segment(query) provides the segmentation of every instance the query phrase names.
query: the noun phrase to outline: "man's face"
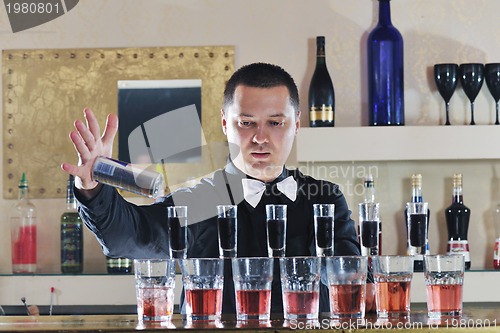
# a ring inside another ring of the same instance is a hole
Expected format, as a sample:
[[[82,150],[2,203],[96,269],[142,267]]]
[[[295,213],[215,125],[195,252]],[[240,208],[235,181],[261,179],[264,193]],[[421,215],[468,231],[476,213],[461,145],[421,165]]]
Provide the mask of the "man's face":
[[[247,174],[263,181],[271,181],[279,176],[291,150],[294,138],[298,131],[300,117],[295,115],[295,111],[290,103],[288,90],[285,85],[271,88],[258,88],[239,85],[235,90],[233,103],[222,110],[222,123],[223,131],[229,141],[231,158],[236,167]]]

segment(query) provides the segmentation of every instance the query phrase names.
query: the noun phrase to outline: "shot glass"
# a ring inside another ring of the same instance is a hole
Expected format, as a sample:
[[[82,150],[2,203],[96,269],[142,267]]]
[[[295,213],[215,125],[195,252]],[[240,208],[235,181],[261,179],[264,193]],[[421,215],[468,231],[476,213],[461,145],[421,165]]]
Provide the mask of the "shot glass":
[[[266,205],[266,228],[267,232],[268,254],[271,257],[284,257],[286,248],[286,236],[287,214],[287,205],[271,205]]]
[[[179,259],[186,258],[187,254],[187,206],[171,206],[167,208],[167,222],[169,234],[169,247],[170,257]]]
[[[170,321],[173,313],[174,303],[175,274],[176,268],[175,259],[136,259],[134,262],[138,320],[140,323],[153,321],[166,322]]]
[[[221,258],[231,258],[236,257],[237,253],[237,205],[218,205],[217,208],[218,241],[219,243],[219,253]]]
[[[428,314],[429,318],[435,318],[461,316],[462,312],[463,283],[464,277],[465,260],[463,254],[453,254],[449,255],[430,255],[424,256],[424,277],[426,285]]]
[[[314,225],[315,231],[315,236],[316,252],[317,256],[333,256],[334,250],[334,212],[335,204],[313,204]]]
[[[380,221],[379,210],[379,203],[359,203],[359,217],[360,233],[361,247],[363,255],[370,255],[368,256],[378,255],[379,243],[378,244],[379,234]]]
[[[376,256],[372,257],[373,271],[373,275],[375,284],[376,300],[376,309],[378,318],[390,319],[403,318],[408,317],[410,313],[410,294],[411,282],[413,274],[413,262],[414,258],[411,256],[398,256]]]
[[[186,319],[188,322],[197,321],[221,321],[222,303],[223,281],[223,271],[224,259],[220,258],[190,258],[188,259],[182,259],[180,263],[185,294],[186,308]]]
[[[330,317],[338,320],[354,318],[364,318],[365,314],[366,286],[368,259],[366,256],[335,256],[325,258],[326,264],[326,269],[329,287],[330,303]]]
[[[407,202],[407,226],[408,230],[407,235],[408,249],[410,255],[421,256],[425,254],[425,247],[427,239],[427,220],[428,202]]]
[[[236,304],[237,320],[242,321],[256,320],[265,321],[270,320],[271,298],[271,286],[273,278],[273,266],[274,258],[269,258],[256,257],[254,258],[232,258],[233,281],[234,281]]]
[[[285,257],[280,259],[280,274],[282,286],[284,320],[317,320],[319,311],[319,292],[320,278],[321,258],[317,257]]]

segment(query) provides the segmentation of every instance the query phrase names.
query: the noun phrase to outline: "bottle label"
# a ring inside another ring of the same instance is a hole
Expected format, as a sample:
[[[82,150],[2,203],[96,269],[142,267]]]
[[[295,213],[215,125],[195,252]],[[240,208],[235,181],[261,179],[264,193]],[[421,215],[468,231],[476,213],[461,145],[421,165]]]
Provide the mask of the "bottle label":
[[[449,240],[448,243],[447,250],[447,254],[463,254],[465,258],[465,262],[469,262],[470,260],[469,245],[467,240]]]
[[[324,105],[320,106],[311,106],[310,113],[310,121],[327,121],[332,122],[334,119],[334,114],[333,107],[330,105]]]

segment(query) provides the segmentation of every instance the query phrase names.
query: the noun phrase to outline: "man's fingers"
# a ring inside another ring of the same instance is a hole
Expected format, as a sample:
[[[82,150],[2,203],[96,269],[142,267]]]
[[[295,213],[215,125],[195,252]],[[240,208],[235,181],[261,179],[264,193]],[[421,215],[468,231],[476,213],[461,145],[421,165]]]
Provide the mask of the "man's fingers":
[[[78,167],[74,165],[65,162],[61,164],[61,169],[66,172],[74,176],[78,176]]]
[[[75,131],[71,131],[73,132],[70,132],[70,138],[77,152],[81,157],[84,160],[90,158],[90,152],[89,148],[81,137],[79,133]]]
[[[94,114],[90,109],[86,108],[85,110],[84,108],[84,116],[86,120],[88,129],[93,136],[95,141],[99,140],[101,135],[100,132],[100,128],[97,120]],[[84,139],[86,140],[85,136]]]
[[[106,125],[106,127],[103,134],[102,139],[103,144],[112,144],[118,129],[118,117],[114,114],[109,114],[107,118]]]

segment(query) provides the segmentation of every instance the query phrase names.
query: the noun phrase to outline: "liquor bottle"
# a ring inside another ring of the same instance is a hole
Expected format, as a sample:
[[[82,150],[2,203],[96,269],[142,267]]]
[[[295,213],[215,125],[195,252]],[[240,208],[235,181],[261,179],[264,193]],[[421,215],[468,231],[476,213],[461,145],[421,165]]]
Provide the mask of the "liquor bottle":
[[[10,216],[11,228],[12,262],[12,269],[13,273],[35,273],[37,268],[37,240],[36,217],[36,206],[28,199],[28,182],[25,173],[23,173],[19,184],[19,199],[12,209]]]
[[[61,236],[61,273],[83,273],[83,224],[76,208],[76,203],[73,191],[74,183],[74,177],[70,175],[67,183],[66,202],[66,210],[61,216],[61,224],[60,228]]]
[[[369,175],[364,178],[363,187],[364,185],[364,197],[363,201],[366,203],[375,203],[375,187],[373,175]],[[378,247],[377,251],[378,255],[382,255],[382,221],[379,217],[378,236]],[[369,254],[366,247],[361,246],[361,254],[365,256]],[[358,226],[358,236],[360,233],[359,224]]]
[[[462,174],[453,174],[453,191],[452,204],[445,210],[445,214],[448,232],[448,240],[447,253],[460,253],[464,255],[465,259],[465,269],[470,269],[471,263],[470,258],[469,247],[467,237],[471,210],[463,204],[463,183]]]
[[[316,39],[317,47],[316,66],[310,83],[309,90],[310,123],[310,127],[333,127],[335,123],[335,96],[333,84],[326,66],[325,51],[325,36],[318,36]]]
[[[129,274],[133,273],[133,267],[132,260],[127,258],[114,258],[106,256],[106,260],[107,272],[110,274]]]
[[[415,203],[419,202],[423,202],[422,191],[422,174],[412,174],[411,179],[411,183],[412,191],[410,201]],[[407,241],[407,255],[415,255],[414,264],[414,272],[423,272],[423,255],[421,254],[412,253],[412,248]],[[428,237],[425,241],[425,244],[418,253],[430,254],[429,242]],[[427,220],[426,227],[428,232],[428,227],[430,219],[430,208],[427,211]],[[408,225],[406,221],[407,217],[407,211],[405,208],[405,223],[408,233]]]
[[[403,39],[400,33],[392,24],[391,19],[390,0],[379,0],[379,13],[377,26],[370,32],[367,42],[368,66],[368,90],[369,94],[368,99],[369,125],[392,126],[399,126],[404,125],[404,68]]]
[[[155,198],[163,194],[164,183],[164,179],[162,174],[150,169],[144,168],[121,161],[105,157],[100,156],[94,162],[92,170],[92,177],[95,181],[137,194],[153,198]]]

